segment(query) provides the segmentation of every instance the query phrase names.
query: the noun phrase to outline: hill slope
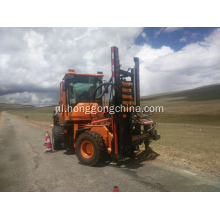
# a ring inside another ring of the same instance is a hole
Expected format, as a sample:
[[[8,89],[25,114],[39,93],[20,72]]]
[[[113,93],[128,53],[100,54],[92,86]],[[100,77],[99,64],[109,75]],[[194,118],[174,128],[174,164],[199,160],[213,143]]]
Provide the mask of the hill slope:
[[[214,84],[216,85],[211,85],[193,89],[189,90],[181,91],[170,93],[159,94],[150,96],[141,97],[141,107],[148,106],[163,106],[165,112],[161,113],[156,113],[151,117],[155,120],[159,122],[177,123],[202,124],[220,126],[220,84]]]
[[[38,121],[46,122],[51,123],[53,122],[52,116],[55,109],[55,106],[41,107],[35,107],[31,105],[12,104],[0,103],[0,112],[2,111],[6,111],[11,114],[16,115],[18,116],[26,119],[27,118],[31,120]]]
[[[143,96],[141,97],[141,101],[153,100],[170,97],[171,98],[175,98],[184,97],[184,100],[187,101],[199,101],[216,100],[220,100],[220,84],[214,84],[212,85],[204,86],[192,89],[174,92],[158,94],[149,96]],[[177,100],[178,102],[178,99]]]

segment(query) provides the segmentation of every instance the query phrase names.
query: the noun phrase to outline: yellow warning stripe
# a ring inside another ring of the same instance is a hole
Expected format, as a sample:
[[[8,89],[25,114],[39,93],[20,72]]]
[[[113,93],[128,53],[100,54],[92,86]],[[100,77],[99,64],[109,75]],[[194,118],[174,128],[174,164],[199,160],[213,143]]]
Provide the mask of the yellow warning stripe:
[[[132,99],[133,101],[132,95],[122,95],[122,98],[128,99]]]
[[[127,86],[132,86],[134,84],[132,83],[122,82],[122,85]]]
[[[133,112],[134,110],[134,108],[132,107],[127,107],[129,108],[125,107],[125,108],[126,109],[122,108],[122,112]]]
[[[122,88],[122,92],[129,92],[127,93],[132,92],[131,89],[128,89]]]
[[[135,105],[135,103],[131,101],[122,101],[122,104],[125,105]]]

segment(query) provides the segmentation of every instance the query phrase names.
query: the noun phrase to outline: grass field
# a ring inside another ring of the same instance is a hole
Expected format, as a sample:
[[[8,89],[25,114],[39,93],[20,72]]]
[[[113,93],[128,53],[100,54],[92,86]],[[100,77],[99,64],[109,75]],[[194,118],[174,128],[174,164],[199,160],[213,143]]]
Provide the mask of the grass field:
[[[165,112],[161,113],[153,113],[152,119],[159,123],[163,122],[164,123],[176,123],[199,124],[215,126],[220,126],[220,85],[213,86],[181,92],[177,92],[173,94],[167,94],[157,95],[150,97],[141,97],[141,107],[143,108],[146,106],[163,106]]]
[[[163,123],[159,123],[157,126],[158,133],[161,134],[161,139],[157,141],[153,141],[151,145],[152,149],[157,153],[163,158],[165,157],[171,161],[174,160],[178,160],[194,166],[205,171],[220,174],[220,127],[213,126],[199,125],[187,124],[183,124]]]
[[[43,122],[47,122],[48,124],[52,124],[53,120],[52,118],[53,112],[55,109],[55,107],[54,106],[48,107],[36,107],[19,105],[7,104],[0,103],[0,111],[6,111],[11,114],[14,115],[21,117],[26,119],[26,116],[28,116],[28,119],[31,120]]]

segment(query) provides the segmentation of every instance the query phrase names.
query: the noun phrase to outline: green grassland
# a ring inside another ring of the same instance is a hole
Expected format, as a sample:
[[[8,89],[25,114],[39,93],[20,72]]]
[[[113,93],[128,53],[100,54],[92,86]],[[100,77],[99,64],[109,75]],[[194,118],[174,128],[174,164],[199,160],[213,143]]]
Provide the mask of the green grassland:
[[[217,126],[220,126],[220,85],[215,85],[213,86],[209,86],[202,88],[178,92],[170,94],[161,94],[149,97],[141,97],[141,108],[144,108],[146,106],[163,106],[165,112],[161,113],[153,113],[151,118],[157,122],[166,123],[175,123],[198,124]]]
[[[170,161],[180,161],[198,168],[205,171],[215,173],[220,175],[220,127],[195,124],[186,124],[186,125],[175,123],[159,123],[156,128],[158,132],[161,136],[161,139],[157,141],[153,141],[150,146],[156,153],[160,155],[160,158],[165,158]],[[141,149],[145,149],[143,144]]]
[[[18,116],[23,118],[27,118],[25,117],[28,116],[28,119],[31,120],[43,122],[47,122],[51,124],[52,124],[53,120],[52,117],[54,109],[55,111],[55,106],[43,107],[37,107],[21,105],[11,104],[6,104],[0,103],[0,111],[6,111],[10,114]]]

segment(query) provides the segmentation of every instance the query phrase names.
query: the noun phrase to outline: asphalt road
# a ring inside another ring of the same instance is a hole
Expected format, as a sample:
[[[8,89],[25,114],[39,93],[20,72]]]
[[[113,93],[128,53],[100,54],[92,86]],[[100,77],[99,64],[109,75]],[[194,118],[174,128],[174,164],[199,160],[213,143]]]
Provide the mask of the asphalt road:
[[[53,153],[45,153],[45,146],[43,146],[46,131],[36,125],[28,123],[22,120],[16,118],[3,112],[4,122],[0,128],[0,191],[13,192],[61,192],[91,192],[103,191],[106,192],[111,192],[114,186],[118,186],[121,192],[149,192],[180,191],[220,191],[220,184],[191,173],[189,173],[160,164],[145,161],[141,162],[136,159],[130,159],[120,162],[116,165],[112,165],[108,163],[104,163],[97,167],[90,167],[82,165],[78,162],[76,155],[72,154],[68,154],[64,151],[56,151]]]

